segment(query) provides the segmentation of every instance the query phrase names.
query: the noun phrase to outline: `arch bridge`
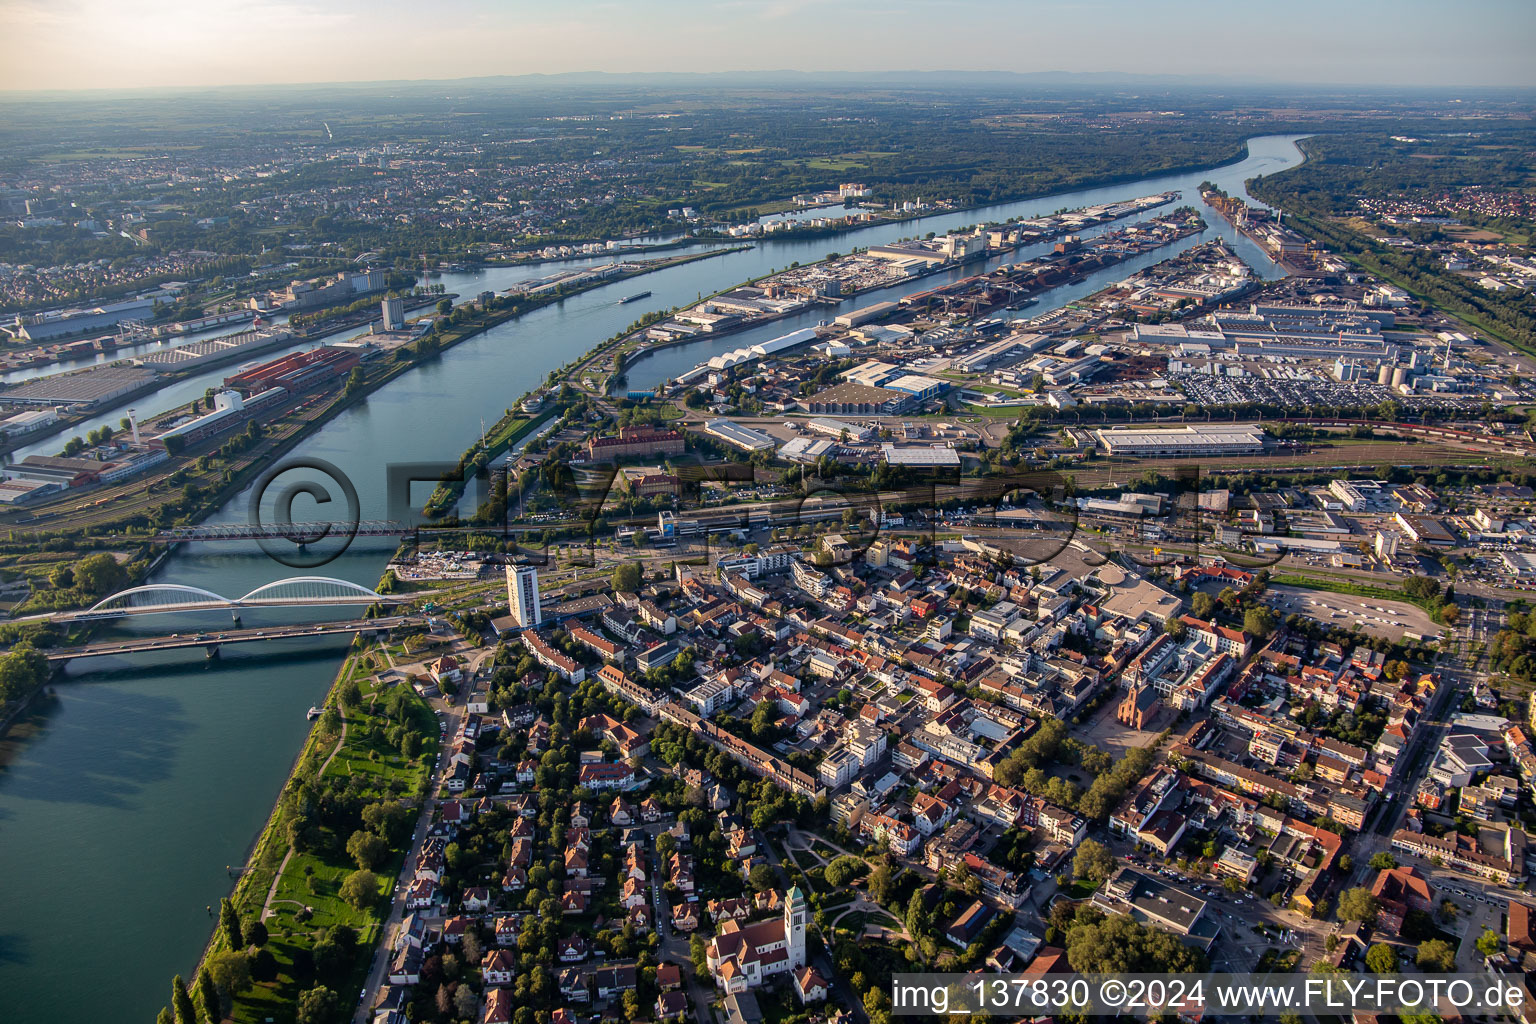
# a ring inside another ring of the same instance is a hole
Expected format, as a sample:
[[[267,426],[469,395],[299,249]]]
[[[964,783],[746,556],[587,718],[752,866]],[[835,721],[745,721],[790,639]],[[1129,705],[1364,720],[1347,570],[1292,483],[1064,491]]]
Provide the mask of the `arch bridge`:
[[[134,615],[211,610],[238,610],[244,608],[280,607],[328,607],[400,603],[409,598],[382,594],[350,581],[318,576],[299,576],[267,583],[238,598],[230,598],[202,588],[179,584],[158,583],[129,588],[104,598],[88,609],[54,614],[54,620],[82,621]]]

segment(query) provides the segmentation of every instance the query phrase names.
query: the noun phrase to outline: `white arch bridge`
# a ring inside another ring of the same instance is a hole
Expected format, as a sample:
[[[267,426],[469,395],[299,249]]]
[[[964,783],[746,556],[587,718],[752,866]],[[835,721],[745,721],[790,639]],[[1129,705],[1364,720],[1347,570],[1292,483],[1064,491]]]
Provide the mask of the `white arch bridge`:
[[[399,603],[409,598],[382,594],[350,581],[318,576],[299,576],[267,583],[238,598],[229,598],[205,589],[181,584],[157,583],[130,588],[104,598],[86,610],[56,613],[48,617],[58,621],[80,621],[117,618],[121,616],[212,610],[238,611],[243,608],[286,607],[332,607]]]

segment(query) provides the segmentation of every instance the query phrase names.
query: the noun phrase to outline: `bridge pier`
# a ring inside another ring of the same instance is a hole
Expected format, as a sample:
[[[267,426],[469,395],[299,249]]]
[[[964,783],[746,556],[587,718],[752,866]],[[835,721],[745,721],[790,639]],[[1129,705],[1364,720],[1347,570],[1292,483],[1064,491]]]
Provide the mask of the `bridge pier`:
[[[215,643],[213,644],[208,644],[205,649],[206,653],[207,660],[214,660],[220,658],[220,645]]]

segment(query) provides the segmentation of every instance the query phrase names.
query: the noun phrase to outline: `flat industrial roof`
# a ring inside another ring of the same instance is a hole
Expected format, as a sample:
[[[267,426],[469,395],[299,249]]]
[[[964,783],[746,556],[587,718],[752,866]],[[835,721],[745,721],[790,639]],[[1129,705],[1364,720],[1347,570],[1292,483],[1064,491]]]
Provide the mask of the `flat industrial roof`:
[[[911,398],[909,394],[880,387],[875,387],[852,383],[842,383],[827,388],[806,399],[809,403],[832,404],[860,404],[879,405],[893,401],[904,402]]]
[[[959,466],[961,461],[957,450],[943,445],[899,447],[888,443],[882,445],[883,456],[888,463],[898,465],[933,466]]]
[[[722,418],[707,421],[703,427],[708,433],[749,450],[755,450],[776,447],[776,442],[768,435]]]

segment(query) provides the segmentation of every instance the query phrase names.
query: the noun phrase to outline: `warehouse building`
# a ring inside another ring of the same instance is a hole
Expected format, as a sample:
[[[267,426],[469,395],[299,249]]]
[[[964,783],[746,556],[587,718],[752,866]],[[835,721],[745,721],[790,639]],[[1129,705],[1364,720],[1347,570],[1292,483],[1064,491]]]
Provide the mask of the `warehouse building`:
[[[827,388],[800,403],[809,412],[819,414],[852,415],[893,415],[902,412],[912,404],[913,396],[904,392],[852,383],[844,383]]]
[[[1099,447],[1110,456],[1146,457],[1161,456],[1205,456],[1255,454],[1263,452],[1264,430],[1255,424],[1212,425],[1206,424],[1175,428],[1142,430],[1123,428],[1100,429],[1091,431]]]
[[[943,445],[899,447],[888,443],[882,445],[882,453],[886,462],[893,465],[924,467],[960,467],[960,457],[958,451],[953,448]]]
[[[722,418],[708,421],[704,425],[704,432],[720,440],[749,452],[774,449],[778,445],[773,438],[761,432],[745,427]]]
[[[846,328],[854,328],[887,315],[899,308],[895,302],[880,302],[847,313],[834,318],[834,324]]]
[[[74,411],[104,405],[148,388],[156,381],[158,374],[152,369],[121,364],[110,364],[30,380],[0,393],[0,404],[12,406],[54,407],[65,406]]]
[[[818,418],[807,421],[806,426],[810,431],[841,440],[845,439],[850,441],[859,442],[870,440],[876,434],[872,427],[832,419]]]
[[[947,381],[922,375],[908,374],[886,382],[881,386],[886,389],[910,394],[920,402],[936,396],[951,386]]]

